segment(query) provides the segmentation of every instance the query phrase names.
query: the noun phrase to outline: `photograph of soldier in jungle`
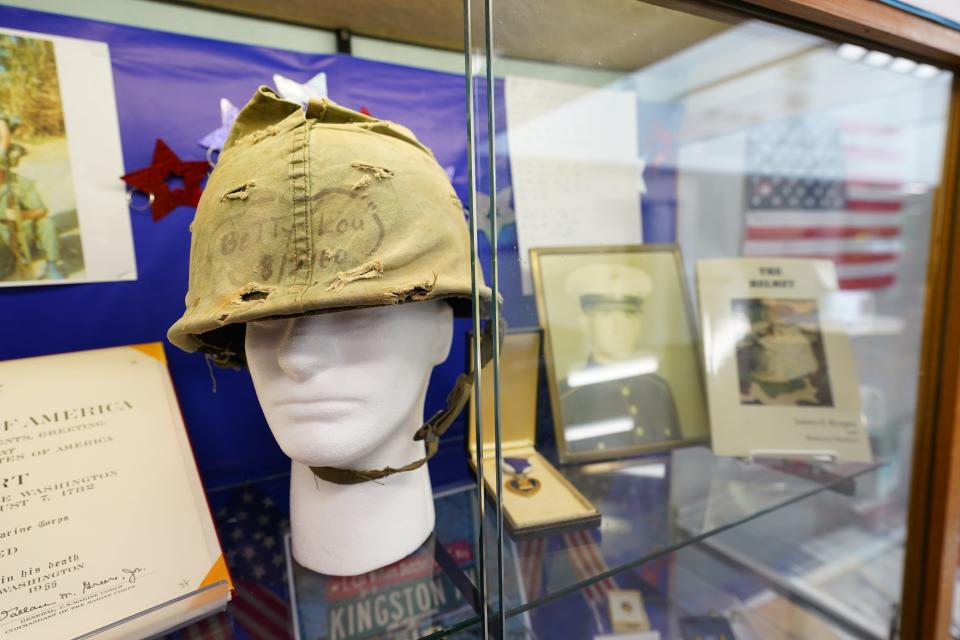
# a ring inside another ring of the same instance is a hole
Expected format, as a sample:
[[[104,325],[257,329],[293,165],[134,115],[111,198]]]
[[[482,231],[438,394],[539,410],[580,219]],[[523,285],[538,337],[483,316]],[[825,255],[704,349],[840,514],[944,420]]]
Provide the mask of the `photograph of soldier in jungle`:
[[[0,202],[0,284],[19,284],[26,281],[47,282],[84,277],[84,267],[81,240],[54,48],[53,44],[45,40],[0,34]]]
[[[834,405],[818,317],[817,302],[812,299],[763,299],[738,299],[732,301],[734,315],[740,317],[749,329],[737,343],[737,363],[742,405],[830,407]]]

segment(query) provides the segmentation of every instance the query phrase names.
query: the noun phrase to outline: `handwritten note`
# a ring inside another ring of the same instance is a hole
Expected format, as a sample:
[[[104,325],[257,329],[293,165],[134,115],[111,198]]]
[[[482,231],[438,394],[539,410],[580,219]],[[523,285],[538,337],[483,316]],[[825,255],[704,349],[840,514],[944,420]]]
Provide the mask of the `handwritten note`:
[[[529,271],[529,249],[537,247],[638,243],[642,241],[641,201],[643,161],[638,157],[636,98],[632,92],[610,89],[603,89],[529,78],[508,77],[506,81],[508,140],[524,294],[531,294],[532,287]]]

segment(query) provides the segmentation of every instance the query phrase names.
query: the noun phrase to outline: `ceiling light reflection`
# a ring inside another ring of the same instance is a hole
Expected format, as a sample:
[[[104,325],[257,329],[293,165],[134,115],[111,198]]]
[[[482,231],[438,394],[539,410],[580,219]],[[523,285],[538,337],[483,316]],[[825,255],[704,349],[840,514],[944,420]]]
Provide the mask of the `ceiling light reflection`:
[[[644,356],[636,358],[610,363],[592,365],[572,371],[568,374],[567,383],[572,388],[629,378],[656,372],[659,364],[657,359],[652,356]]]
[[[932,78],[938,74],[940,70],[938,68],[928,64],[919,64],[913,72],[913,75],[922,79],[928,79]]]
[[[641,463],[617,461],[615,462],[606,462],[585,464],[580,468],[581,472],[592,475],[621,474],[629,475],[637,477],[654,478],[661,479],[666,478],[667,472],[667,465],[663,462],[657,462]]]
[[[901,57],[896,57],[890,64],[890,70],[896,72],[896,73],[907,74],[911,73],[918,65],[915,61]]]
[[[622,469],[620,473],[637,477],[656,478],[661,479],[666,477],[666,465],[663,463],[655,463],[653,464],[646,464],[633,466]]]
[[[565,434],[567,441],[577,441],[600,437],[619,433],[630,432],[633,428],[633,420],[627,417],[623,417],[575,425],[566,426]]]
[[[837,55],[842,58],[849,61],[858,61],[867,53],[867,49],[863,47],[848,43],[840,45],[837,50]]]
[[[879,51],[870,51],[863,59],[864,63],[873,67],[880,68],[889,64],[893,58],[890,54]]]

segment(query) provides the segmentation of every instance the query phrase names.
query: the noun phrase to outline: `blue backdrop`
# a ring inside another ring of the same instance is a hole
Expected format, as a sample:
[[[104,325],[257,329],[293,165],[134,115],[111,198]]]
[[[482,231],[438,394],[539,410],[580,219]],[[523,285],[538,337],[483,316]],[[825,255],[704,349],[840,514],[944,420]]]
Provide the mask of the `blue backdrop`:
[[[0,26],[105,42],[110,49],[126,171],[149,166],[156,138],[163,138],[183,160],[202,160],[205,153],[196,141],[220,125],[219,101],[223,97],[242,107],[260,84],[270,84],[275,72],[304,83],[320,71],[326,73],[330,98],[346,106],[367,109],[375,116],[397,121],[411,128],[445,166],[462,201],[467,202],[465,82],[462,76],[357,59],[349,56],[307,54],[165,33],[26,10],[0,7]],[[190,224],[194,210],[182,207],[155,224],[144,210],[131,212],[139,280],[131,282],[17,288],[0,290],[0,360],[165,339],[166,330],[182,313],[187,280]],[[203,356],[186,354],[166,344],[171,372],[205,484],[210,488],[288,471],[289,463],[277,447],[267,427],[246,371],[215,370],[216,392]],[[537,324],[533,303],[521,299],[515,242],[508,227],[501,237],[501,285],[507,301],[507,317],[513,326]],[[674,181],[670,173],[647,185],[654,188],[644,200],[644,225],[647,241],[673,241]],[[435,485],[467,479],[463,417],[446,436],[430,469]],[[427,400],[427,414],[440,408],[452,381],[466,366],[465,346],[469,320],[458,320],[453,352],[447,362],[436,369]],[[502,84],[498,82],[496,110],[499,131],[498,190],[509,188],[509,165],[505,150]]]

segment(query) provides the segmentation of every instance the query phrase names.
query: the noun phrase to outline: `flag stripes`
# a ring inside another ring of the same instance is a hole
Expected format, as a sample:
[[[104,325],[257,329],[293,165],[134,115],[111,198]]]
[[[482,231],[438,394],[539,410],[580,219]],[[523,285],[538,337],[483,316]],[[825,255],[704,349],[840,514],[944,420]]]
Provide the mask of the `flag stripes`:
[[[598,575],[610,570],[600,551],[599,546],[591,534],[584,530],[563,534],[563,536],[577,579],[583,581],[594,579]],[[583,590],[586,599],[596,605],[600,606],[606,603],[608,591],[619,589],[612,575],[601,580],[586,586]]]
[[[289,605],[267,588],[255,583],[244,581],[237,581],[236,594],[228,610],[232,613],[238,624],[243,628],[256,640],[287,640],[291,637]]]
[[[903,185],[898,178],[903,155],[898,145],[900,132],[897,128],[859,123],[838,124],[823,114],[764,124],[751,129],[747,136],[747,164],[743,253],[748,256],[816,257],[833,260],[838,268],[839,285],[843,289],[873,289],[891,286],[895,282],[901,248]]]

